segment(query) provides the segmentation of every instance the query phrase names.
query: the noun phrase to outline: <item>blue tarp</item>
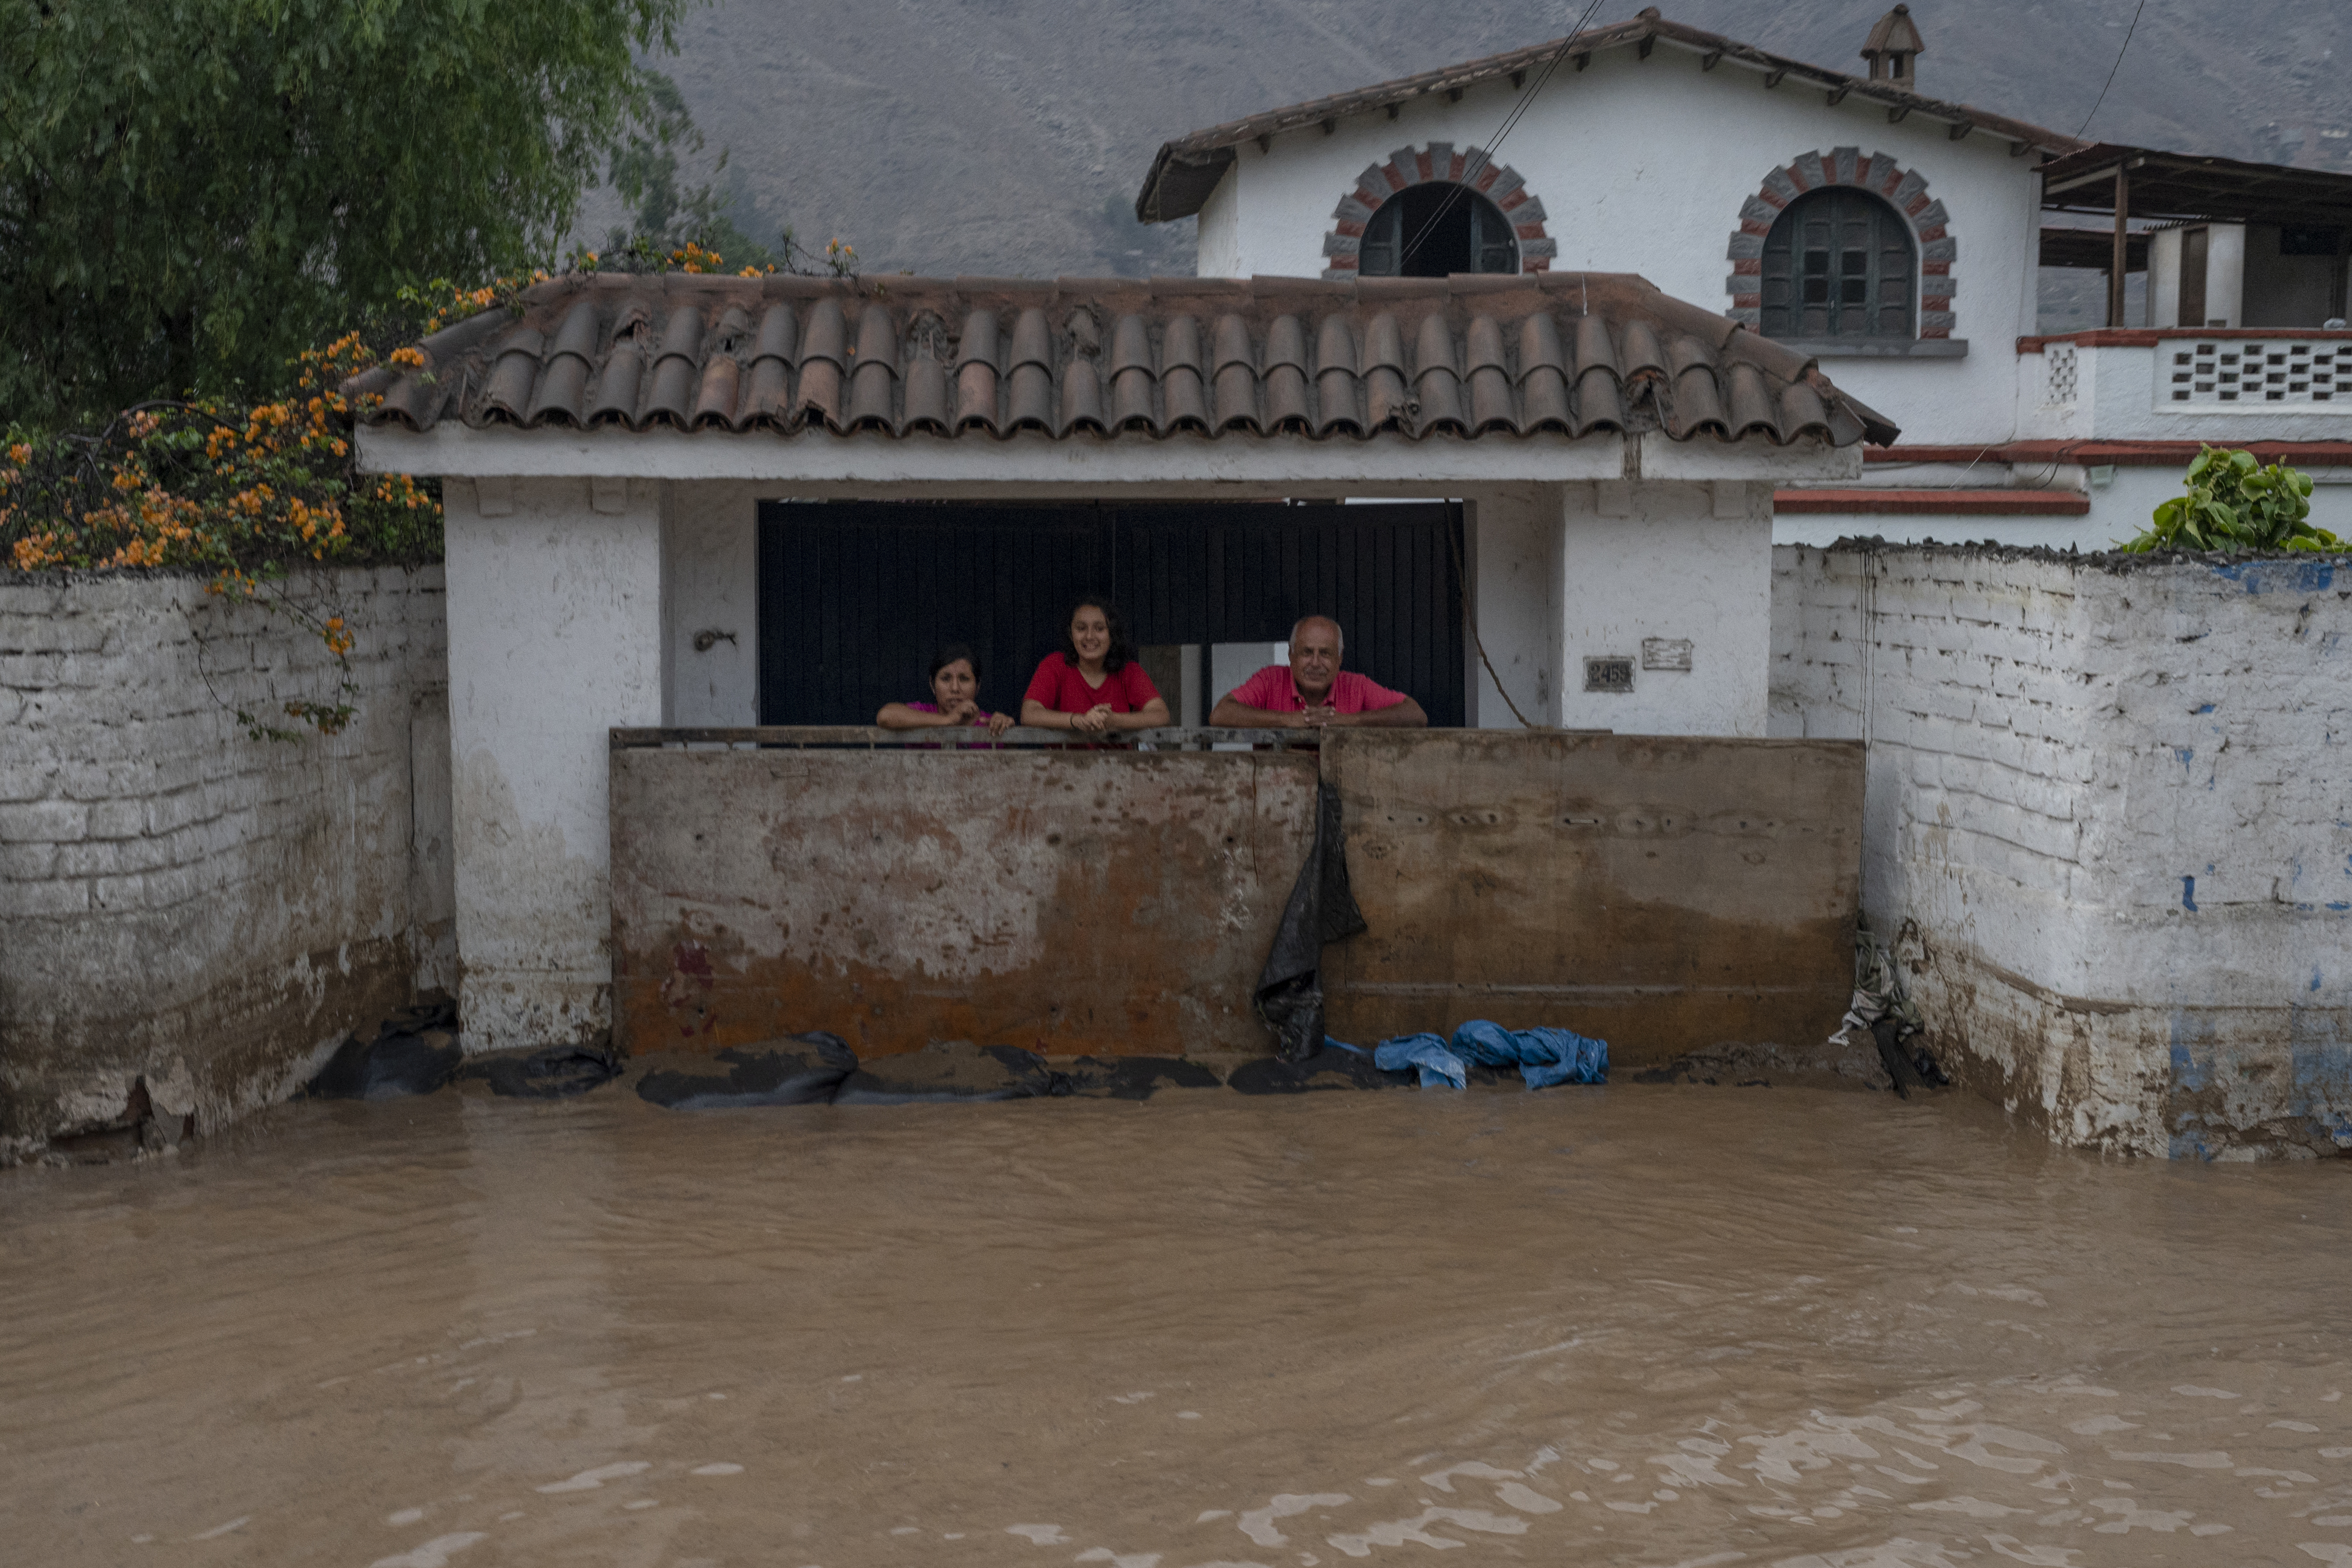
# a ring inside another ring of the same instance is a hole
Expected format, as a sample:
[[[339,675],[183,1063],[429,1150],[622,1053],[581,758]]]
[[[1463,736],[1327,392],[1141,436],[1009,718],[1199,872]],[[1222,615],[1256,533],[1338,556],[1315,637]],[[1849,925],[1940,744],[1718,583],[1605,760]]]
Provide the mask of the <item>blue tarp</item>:
[[[1466,1087],[1466,1065],[1448,1049],[1444,1038],[1433,1033],[1420,1033],[1382,1041],[1374,1051],[1375,1065],[1384,1071],[1400,1071],[1417,1067],[1423,1089],[1445,1085],[1459,1089]]]
[[[1542,1027],[1513,1032],[1486,1020],[1474,1020],[1460,1026],[1450,1041],[1427,1032],[1381,1041],[1374,1051],[1375,1065],[1389,1072],[1417,1067],[1424,1089],[1443,1084],[1458,1089],[1466,1087],[1467,1066],[1517,1067],[1529,1089],[1564,1083],[1591,1084],[1606,1081],[1607,1043],[1559,1028]]]

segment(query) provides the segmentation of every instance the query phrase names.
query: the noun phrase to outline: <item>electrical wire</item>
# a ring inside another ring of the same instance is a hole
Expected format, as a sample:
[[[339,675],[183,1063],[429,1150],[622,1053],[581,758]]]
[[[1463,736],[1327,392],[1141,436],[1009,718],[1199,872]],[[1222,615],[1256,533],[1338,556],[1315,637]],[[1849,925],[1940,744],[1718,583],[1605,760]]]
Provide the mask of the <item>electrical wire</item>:
[[[1527,89],[1485,148],[1474,149],[1472,157],[1465,161],[1462,181],[1451,184],[1443,201],[1411,240],[1400,247],[1397,263],[1401,276],[1410,257],[1415,254],[1460,197],[1474,185],[1479,174],[1493,163],[1505,140],[1529,108],[1596,12],[1602,0],[1591,0],[1540,72],[1530,79]]]
[[[2082,138],[2101,106],[2119,69],[2147,0],[2139,0],[2116,59],[2095,103],[2076,133],[2077,140]]]

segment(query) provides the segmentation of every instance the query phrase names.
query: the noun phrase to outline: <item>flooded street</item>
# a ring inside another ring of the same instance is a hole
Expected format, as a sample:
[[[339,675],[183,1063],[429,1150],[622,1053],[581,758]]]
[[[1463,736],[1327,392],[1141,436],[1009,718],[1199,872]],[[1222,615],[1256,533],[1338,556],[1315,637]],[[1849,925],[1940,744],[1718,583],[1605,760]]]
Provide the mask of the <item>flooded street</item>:
[[[1598,1090],[1234,1096],[678,1114],[614,1089],[553,1105],[451,1092],[402,1103],[285,1106],[177,1159],[0,1174],[0,1557],[29,1563],[489,1568],[495,1564],[1297,1566],[1418,1560],[1648,1564],[2352,1563],[2352,1162],[2256,1168],[2106,1162],[2057,1151],[1971,1099],[1629,1086]]]

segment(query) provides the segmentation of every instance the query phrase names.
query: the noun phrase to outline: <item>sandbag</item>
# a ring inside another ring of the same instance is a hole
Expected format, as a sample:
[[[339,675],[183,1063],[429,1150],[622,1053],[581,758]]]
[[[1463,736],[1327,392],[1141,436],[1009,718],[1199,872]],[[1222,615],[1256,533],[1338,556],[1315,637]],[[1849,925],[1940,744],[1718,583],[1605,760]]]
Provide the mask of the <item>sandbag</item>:
[[[858,1058],[839,1037],[821,1030],[722,1051],[710,1058],[668,1054],[644,1058],[648,1069],[636,1084],[640,1098],[667,1108],[696,1110],[830,1102],[839,1087],[858,1068]]]
[[[1065,1076],[1069,1095],[1141,1101],[1161,1088],[1217,1088],[1223,1082],[1214,1072],[1201,1064],[1179,1058],[1124,1057],[1106,1058],[1080,1058]]]
[[[463,1062],[462,1051],[454,1035],[439,1028],[413,1033],[387,1028],[364,1044],[355,1037],[340,1047],[301,1091],[308,1098],[377,1100],[432,1093],[448,1083]]]
[[[538,1049],[498,1052],[468,1059],[457,1076],[463,1079],[487,1081],[494,1095],[545,1099],[566,1098],[600,1087],[620,1074],[622,1065],[611,1050],[595,1046],[568,1045]]]
[[[1328,1039],[1320,1051],[1294,1062],[1273,1058],[1252,1060],[1232,1073],[1226,1086],[1241,1093],[1256,1095],[1286,1094],[1333,1089],[1357,1089],[1386,1088],[1412,1081],[1411,1073],[1381,1071],[1370,1053]]]
[[[1068,1092],[1068,1084],[1048,1068],[1043,1056],[1013,1047],[978,1047],[969,1042],[944,1042],[910,1053],[874,1058],[862,1062],[841,1085],[833,1100],[839,1105],[896,1105],[918,1103],[977,1102],[1045,1097]]]

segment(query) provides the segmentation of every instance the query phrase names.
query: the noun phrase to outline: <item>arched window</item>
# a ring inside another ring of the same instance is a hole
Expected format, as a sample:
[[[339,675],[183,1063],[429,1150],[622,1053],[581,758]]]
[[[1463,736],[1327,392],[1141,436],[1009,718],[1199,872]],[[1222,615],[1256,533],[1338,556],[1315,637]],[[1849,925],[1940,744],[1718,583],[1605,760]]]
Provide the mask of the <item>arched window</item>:
[[[1763,247],[1760,329],[1767,337],[1802,340],[1858,337],[1909,339],[1915,335],[1916,255],[1907,224],[1891,205],[1873,195],[1854,189],[1833,187],[1811,191],[1790,203],[1773,224]]]
[[[1454,273],[1516,273],[1521,268],[1518,249],[1510,223],[1491,201],[1469,188],[1440,180],[1406,187],[1381,205],[1367,225],[1359,252],[1359,276],[1443,277]]]

